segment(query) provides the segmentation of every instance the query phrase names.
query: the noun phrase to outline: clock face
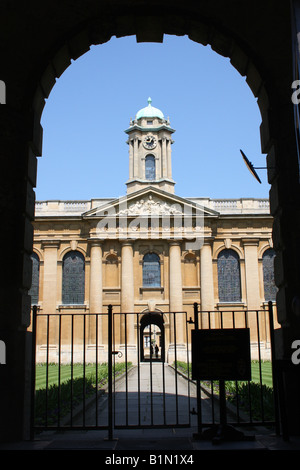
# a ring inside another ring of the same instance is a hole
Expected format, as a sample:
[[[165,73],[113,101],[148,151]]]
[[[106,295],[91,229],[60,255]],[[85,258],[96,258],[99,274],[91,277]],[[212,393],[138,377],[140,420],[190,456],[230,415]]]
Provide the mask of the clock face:
[[[152,149],[155,148],[156,144],[156,138],[154,136],[150,135],[149,135],[145,137],[143,143],[144,147],[148,149]]]

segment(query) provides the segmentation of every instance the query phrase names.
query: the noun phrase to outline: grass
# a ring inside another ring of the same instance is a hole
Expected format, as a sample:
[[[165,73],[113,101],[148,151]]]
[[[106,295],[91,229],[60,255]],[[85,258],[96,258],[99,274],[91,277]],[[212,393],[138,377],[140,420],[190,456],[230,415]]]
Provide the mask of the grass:
[[[272,365],[271,361],[264,361],[260,363],[261,365],[261,369],[259,366],[259,361],[252,361],[251,366],[251,373],[252,377],[251,382],[258,383],[260,383],[260,374],[261,372],[261,376],[262,380],[261,379],[262,384],[267,386],[269,387],[273,387],[272,376]]]
[[[273,394],[272,371],[272,363],[269,361],[264,361],[260,363],[257,361],[251,361],[251,382],[243,382],[227,381],[225,382],[226,398],[229,402],[243,410],[250,416],[252,421],[263,421],[265,422],[274,420],[274,401]],[[209,389],[213,388],[213,392],[216,397],[219,393],[219,385],[218,381],[210,382],[201,381],[202,386]],[[178,370],[180,370],[186,374],[188,373],[188,365],[184,362],[177,361]],[[191,377],[191,364],[189,364],[190,375]]]
[[[261,379],[262,384],[271,387],[273,386],[272,381],[272,365],[270,361],[266,361],[259,363],[259,361],[251,361],[251,382],[260,384],[260,374],[262,381]],[[186,362],[177,361],[177,367],[185,373],[188,374],[188,366]],[[193,365],[189,364],[189,371],[191,376],[191,369]]]
[[[47,364],[38,364],[36,367],[36,390],[44,389],[46,388],[47,372],[48,374],[48,387],[51,387],[53,385],[58,385],[59,381],[59,373],[60,375],[60,383],[63,383],[71,379],[72,375],[72,369],[70,364],[59,366],[53,363],[48,365],[48,371],[46,365]],[[73,380],[84,376],[84,371],[83,364],[73,364]],[[103,363],[98,365],[98,378],[100,381],[106,377],[108,368],[107,363]],[[87,364],[85,367],[85,376],[89,378],[92,374],[96,376],[96,364]]]
[[[108,363],[103,363],[98,365],[97,378],[96,375],[96,364],[86,364],[84,369],[83,364],[73,364],[73,371],[70,365],[65,365],[49,364],[47,369],[46,364],[37,364],[36,369],[35,415],[35,425],[40,426],[47,426],[57,424],[59,419],[63,418],[86,399],[94,395],[105,386],[108,380]],[[124,372],[126,367],[125,363],[116,363],[114,366],[114,376],[118,376]],[[131,366],[131,363],[126,363],[128,368]]]

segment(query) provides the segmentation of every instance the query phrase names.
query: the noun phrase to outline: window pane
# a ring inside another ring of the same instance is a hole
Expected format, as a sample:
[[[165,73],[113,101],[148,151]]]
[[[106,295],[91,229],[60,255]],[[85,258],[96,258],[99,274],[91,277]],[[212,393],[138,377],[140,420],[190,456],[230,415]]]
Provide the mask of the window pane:
[[[31,287],[28,293],[31,297],[31,305],[35,305],[38,303],[39,295],[39,267],[40,263],[39,262],[39,258],[36,253],[32,253],[31,257],[32,263],[32,282]]]
[[[84,304],[85,277],[85,264],[83,255],[81,253],[74,251],[67,253],[63,260],[63,269],[62,292],[62,300],[63,304]]]
[[[159,257],[157,254],[153,253],[149,253],[144,256],[143,263],[143,286],[148,287],[160,287],[160,262]]]
[[[275,253],[273,249],[269,249],[264,252],[263,257],[263,269],[264,289],[264,293],[265,301],[275,301],[276,299],[277,288],[274,281],[274,261]]]
[[[218,267],[218,278],[219,300],[221,302],[236,302],[241,300],[240,272],[239,258],[236,252],[229,249],[225,249],[219,254],[217,263]]]
[[[154,180],[155,178],[155,157],[152,155],[148,155],[145,160],[145,178],[148,180]]]

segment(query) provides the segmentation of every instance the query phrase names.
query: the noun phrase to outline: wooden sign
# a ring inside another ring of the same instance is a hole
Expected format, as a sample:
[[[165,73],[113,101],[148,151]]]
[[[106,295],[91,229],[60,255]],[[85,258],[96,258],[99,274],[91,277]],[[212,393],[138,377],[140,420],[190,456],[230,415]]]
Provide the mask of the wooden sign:
[[[249,329],[216,329],[212,330],[192,330],[192,380],[251,380],[250,334]]]

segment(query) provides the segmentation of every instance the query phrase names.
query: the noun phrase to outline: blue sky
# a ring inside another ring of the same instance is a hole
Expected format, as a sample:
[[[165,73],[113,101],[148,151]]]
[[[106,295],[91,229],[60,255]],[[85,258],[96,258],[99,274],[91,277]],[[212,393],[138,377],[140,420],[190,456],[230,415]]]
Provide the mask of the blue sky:
[[[128,153],[127,136],[123,131],[129,127],[130,118],[134,118],[138,110],[146,106],[148,97],[152,97],[152,105],[162,110],[174,129],[172,152],[173,178],[176,182],[175,193],[183,197],[209,197],[213,198],[268,197],[269,187],[266,170],[257,170],[263,184],[258,183],[247,169],[241,157],[239,149],[243,150],[254,166],[265,167],[265,155],[261,154],[259,127],[261,118],[257,102],[245,81],[232,66],[227,58],[217,55],[209,46],[205,47],[184,37],[165,36],[163,44],[147,43],[138,44],[133,36],[119,39],[113,38],[104,45],[92,46],[90,51],[75,61],[71,65],[57,81],[46,103],[42,118],[42,125],[44,130],[43,155],[38,159],[37,200],[83,200],[101,197],[119,197],[126,193],[126,182],[128,178]]]

